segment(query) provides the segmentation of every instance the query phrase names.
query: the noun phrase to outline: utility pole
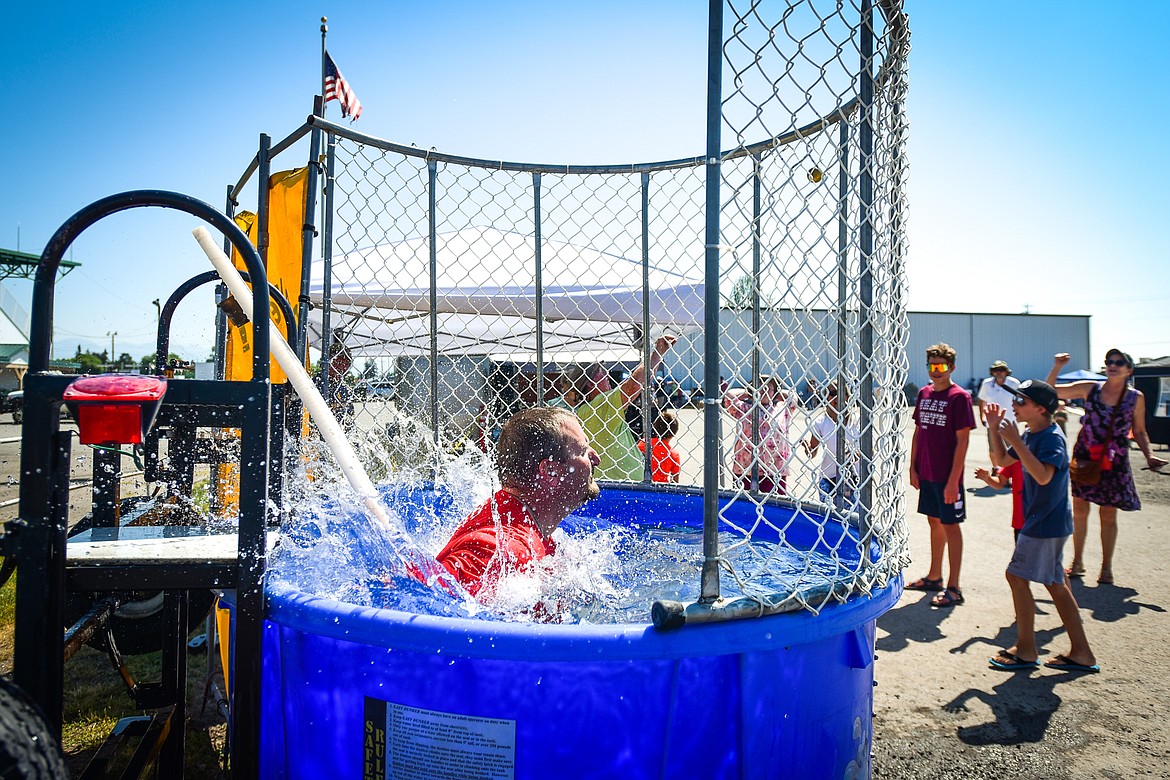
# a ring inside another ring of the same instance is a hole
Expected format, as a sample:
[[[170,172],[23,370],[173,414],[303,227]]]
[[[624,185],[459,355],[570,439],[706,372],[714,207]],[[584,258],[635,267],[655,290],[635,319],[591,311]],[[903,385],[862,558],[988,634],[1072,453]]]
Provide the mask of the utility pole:
[[[115,342],[115,338],[118,332],[108,332],[107,334],[110,338],[111,341],[109,362],[112,369],[115,365],[116,361]]]

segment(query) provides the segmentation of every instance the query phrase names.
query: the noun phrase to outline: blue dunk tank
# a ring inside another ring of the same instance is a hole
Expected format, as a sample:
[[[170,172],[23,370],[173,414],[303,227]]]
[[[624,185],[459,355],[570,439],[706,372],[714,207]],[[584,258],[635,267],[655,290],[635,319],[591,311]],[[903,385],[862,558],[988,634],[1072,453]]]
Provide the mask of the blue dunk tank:
[[[699,400],[687,453],[705,468],[688,488],[608,487],[564,529],[572,536],[591,521],[625,525],[637,534],[658,526],[683,527],[704,538],[703,518],[717,502],[719,522],[750,530],[752,543],[774,543],[837,567],[819,596],[801,596],[801,609],[659,629],[648,620],[619,622],[518,623],[331,599],[273,576],[266,581],[260,682],[262,775],[269,778],[842,778],[869,777],[875,620],[897,600],[906,553],[902,490],[907,334],[904,239],[907,27],[898,2],[791,0],[770,20],[755,6],[743,13],[714,0],[710,4],[706,150],[693,158],[632,165],[552,166],[476,159],[382,140],[312,116],[311,130],[326,135],[328,240],[304,294],[316,305],[308,321],[322,351],[341,343],[378,370],[395,363],[394,411],[419,412],[438,446],[444,424],[462,415],[481,420],[479,443],[513,410],[495,382],[535,376],[532,403],[549,402],[547,365],[574,350],[634,352],[630,365],[648,366],[655,331],[688,318],[659,370]],[[713,474],[726,466],[719,430],[724,379],[759,398],[768,374],[802,399],[793,412],[791,477],[783,498]],[[366,442],[391,430],[379,384],[345,403],[349,429]],[[836,445],[826,440],[815,459],[800,447],[829,402],[829,385],[843,404]],[[484,357],[505,354],[527,364],[506,375]],[[821,490],[822,458],[833,450],[837,482]],[[446,382],[451,365],[477,379],[465,385]],[[410,500],[392,506],[410,524]],[[470,396],[483,406],[452,409]]]
[[[659,630],[648,622],[610,625],[519,623],[421,614],[342,603],[287,586],[270,586],[263,634],[261,775],[269,778],[683,778],[866,777],[870,774],[875,619],[895,603],[901,582],[809,611]],[[702,517],[702,495],[607,488],[565,524],[569,534],[600,524],[692,526]],[[765,505],[769,528],[783,528],[788,543],[816,556],[841,547],[856,547],[857,534],[848,524],[795,516],[792,507]],[[744,505],[722,507],[731,521],[759,509]]]

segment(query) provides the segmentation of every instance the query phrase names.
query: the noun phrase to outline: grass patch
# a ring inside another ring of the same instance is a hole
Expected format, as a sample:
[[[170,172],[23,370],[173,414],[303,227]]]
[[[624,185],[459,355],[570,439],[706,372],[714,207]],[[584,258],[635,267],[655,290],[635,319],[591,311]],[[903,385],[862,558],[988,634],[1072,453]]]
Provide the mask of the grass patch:
[[[136,709],[119,675],[105,653],[85,646],[64,667],[64,680],[62,747],[72,776],[79,775],[121,717],[144,714]],[[220,778],[219,754],[226,736],[226,726],[214,711],[214,704],[202,707],[206,676],[206,655],[189,655],[187,681],[188,699],[185,771],[188,778]],[[15,575],[0,590],[0,674],[10,674],[12,670],[15,615]],[[138,681],[157,680],[161,672],[161,652],[126,657],[127,666]]]
[[[14,650],[15,596],[15,573],[0,590],[0,674],[9,675],[12,670],[12,661]]]

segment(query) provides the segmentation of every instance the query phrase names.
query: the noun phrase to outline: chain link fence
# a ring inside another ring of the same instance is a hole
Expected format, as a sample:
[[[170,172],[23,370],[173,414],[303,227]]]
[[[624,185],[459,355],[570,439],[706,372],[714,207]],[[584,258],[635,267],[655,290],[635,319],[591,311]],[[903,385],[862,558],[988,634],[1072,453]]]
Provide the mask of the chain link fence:
[[[585,379],[606,377],[617,388],[628,439],[601,453],[605,478],[646,482],[662,476],[652,455],[635,451],[636,468],[628,469],[631,445],[678,426],[672,444],[681,457],[678,485],[702,486],[705,465],[718,470],[720,487],[731,497],[719,524],[726,548],[752,544],[752,524],[730,521],[731,507],[759,507],[782,502],[823,530],[823,544],[836,553],[845,544],[862,563],[839,567],[851,593],[885,585],[907,563],[902,492],[906,314],[904,259],[907,28],[898,3],[837,3],[809,0],[788,3],[726,2],[722,54],[720,209],[714,216],[706,209],[706,157],[626,166],[539,166],[463,158],[385,142],[324,121],[328,151],[324,259],[313,268],[314,330],[325,348],[326,392],[356,441],[390,440],[400,467],[435,468],[471,448],[491,455],[500,424],[518,409],[538,404],[579,404],[593,392]],[[719,287],[719,388],[704,387],[704,294],[713,280]],[[709,219],[718,219],[720,260],[717,278],[705,273],[705,235]],[[722,434],[709,440],[704,435],[704,396],[721,407]],[[752,574],[727,565],[744,593],[757,591]],[[840,519],[858,530],[846,538],[831,530]],[[658,362],[654,345],[663,337],[673,344]],[[642,392],[621,394],[630,379],[641,380]],[[802,603],[815,611],[829,596],[823,594]]]

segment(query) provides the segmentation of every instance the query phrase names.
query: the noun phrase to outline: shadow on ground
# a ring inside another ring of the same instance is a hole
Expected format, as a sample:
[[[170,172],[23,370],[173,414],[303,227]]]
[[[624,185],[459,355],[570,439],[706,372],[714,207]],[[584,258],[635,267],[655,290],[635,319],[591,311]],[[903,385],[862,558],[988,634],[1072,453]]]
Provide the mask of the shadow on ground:
[[[915,600],[903,603],[878,618],[877,626],[889,634],[876,640],[876,650],[883,652],[896,652],[906,648],[911,643],[930,643],[945,638],[940,626],[954,611],[963,607],[936,608],[930,605],[931,598],[936,594],[929,592],[906,591],[907,596],[921,596]]]
[[[1081,577],[1070,580],[1073,593],[1080,607],[1091,611],[1091,619],[1104,622],[1114,622],[1126,617],[1138,615],[1143,609],[1165,614],[1166,609],[1160,605],[1133,600],[1139,595],[1136,589],[1111,585],[1097,585],[1093,588]]]

